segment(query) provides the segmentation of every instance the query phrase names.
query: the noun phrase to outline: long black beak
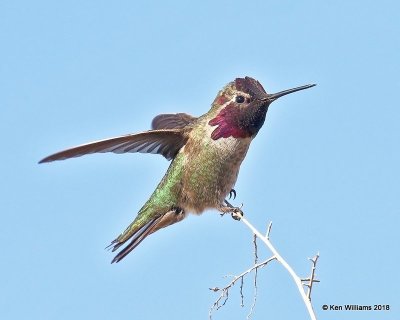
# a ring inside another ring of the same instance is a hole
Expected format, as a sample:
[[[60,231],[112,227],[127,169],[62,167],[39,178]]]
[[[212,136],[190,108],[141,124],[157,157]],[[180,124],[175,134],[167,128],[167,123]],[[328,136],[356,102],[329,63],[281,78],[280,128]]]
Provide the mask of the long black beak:
[[[310,88],[316,86],[316,84],[307,84],[309,85],[305,85],[294,88],[289,89],[272,94],[267,94],[267,97],[264,99],[267,100],[271,103],[281,97],[292,93]]]

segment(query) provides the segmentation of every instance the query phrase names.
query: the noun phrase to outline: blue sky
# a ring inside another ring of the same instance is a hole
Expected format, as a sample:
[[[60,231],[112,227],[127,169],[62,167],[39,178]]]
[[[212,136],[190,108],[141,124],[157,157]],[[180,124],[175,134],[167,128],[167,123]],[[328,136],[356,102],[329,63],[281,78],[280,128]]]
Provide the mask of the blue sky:
[[[308,83],[317,83],[318,87],[283,98],[271,106],[264,126],[252,144],[237,181],[235,204],[243,203],[246,217],[261,230],[273,220],[272,241],[299,274],[305,277],[311,268],[307,258],[321,252],[317,275],[321,282],[313,290],[313,304],[320,319],[393,319],[399,315],[399,249],[400,113],[398,100],[400,67],[399,6],[396,1],[300,1],[203,1],[194,3],[186,1],[5,1],[0,4],[0,102],[2,157],[0,173],[0,239],[3,244],[0,272],[0,319],[206,319],[210,305],[218,297],[207,288],[226,284],[225,274],[239,274],[252,264],[252,236],[245,226],[214,211],[205,212],[201,217],[191,216],[183,222],[152,235],[121,263],[110,265],[113,255],[104,249],[129,223],[154,189],[169,164],[162,156],[137,154],[116,155],[110,154],[95,155],[40,166],[36,162],[48,154],[80,143],[148,129],[154,116],[161,113],[186,112],[197,116],[205,113],[220,88],[235,77],[248,75],[257,78],[269,93]],[[253,319],[309,319],[294,285],[285,270],[275,263],[260,272],[258,301]],[[249,277],[245,284],[245,307],[241,309],[238,288],[234,289],[226,306],[214,314],[214,319],[245,319],[251,304],[253,282]],[[390,304],[391,311],[347,312],[321,311],[322,304]],[[269,257],[268,250],[260,248],[260,257]]]

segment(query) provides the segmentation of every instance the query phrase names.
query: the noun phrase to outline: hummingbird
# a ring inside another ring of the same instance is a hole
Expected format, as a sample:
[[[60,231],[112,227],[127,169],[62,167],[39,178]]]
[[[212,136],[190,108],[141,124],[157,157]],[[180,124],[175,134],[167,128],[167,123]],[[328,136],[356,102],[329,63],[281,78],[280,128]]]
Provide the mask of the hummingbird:
[[[236,210],[225,200],[228,195],[236,194],[234,187],[241,164],[245,157],[251,143],[264,123],[270,104],[282,96],[313,87],[316,84],[309,84],[271,94],[266,92],[260,82],[250,77],[235,79],[219,91],[208,112],[198,118],[185,113],[161,114],[153,118],[151,130],[92,142],[67,149],[44,158],[38,163],[44,163],[76,157],[88,154],[109,152],[118,153],[146,153],[159,154],[172,161],[166,173],[148,200],[139,211],[135,219],[108,247],[113,251],[120,250],[111,263],[119,262],[143,241],[149,235],[163,228],[181,221],[190,213],[200,214],[207,209],[215,209],[224,214]]]

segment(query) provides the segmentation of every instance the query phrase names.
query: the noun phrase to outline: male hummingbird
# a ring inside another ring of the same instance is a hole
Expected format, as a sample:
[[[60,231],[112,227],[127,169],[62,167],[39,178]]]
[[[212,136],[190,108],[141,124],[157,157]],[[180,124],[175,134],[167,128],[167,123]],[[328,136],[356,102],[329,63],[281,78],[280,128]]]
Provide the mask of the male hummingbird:
[[[130,241],[115,257],[112,262],[119,262],[148,236],[162,228],[183,220],[189,212],[199,214],[210,208],[214,208],[223,213],[231,212],[232,208],[226,205],[224,200],[232,191],[237,178],[240,166],[245,157],[251,142],[263,125],[269,105],[282,96],[315,86],[315,84],[306,85],[286,90],[273,94],[268,94],[257,80],[249,77],[236,79],[225,86],[217,95],[209,111],[200,117],[196,117],[183,113],[157,115],[152,122],[152,130],[91,142],[56,153],[43,159],[39,163],[62,160],[87,154],[108,152],[121,153],[133,152],[161,154],[168,160],[172,161],[166,173],[149,199],[140,210],[133,222],[109,245],[114,252],[130,240]]]

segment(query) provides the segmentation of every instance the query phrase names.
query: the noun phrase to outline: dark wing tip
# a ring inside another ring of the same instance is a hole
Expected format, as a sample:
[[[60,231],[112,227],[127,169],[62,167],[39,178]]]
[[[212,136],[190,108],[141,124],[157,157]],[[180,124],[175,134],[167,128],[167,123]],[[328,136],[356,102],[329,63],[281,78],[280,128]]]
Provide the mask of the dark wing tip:
[[[37,163],[39,164],[51,162],[54,160],[51,160],[51,157],[46,157],[44,158]]]
[[[65,151],[61,151],[61,152],[56,153],[46,157],[39,161],[38,164],[47,163],[59,160],[64,160],[69,158],[76,157],[80,156],[81,155],[77,155],[65,156]],[[67,149],[66,151],[68,151]]]

